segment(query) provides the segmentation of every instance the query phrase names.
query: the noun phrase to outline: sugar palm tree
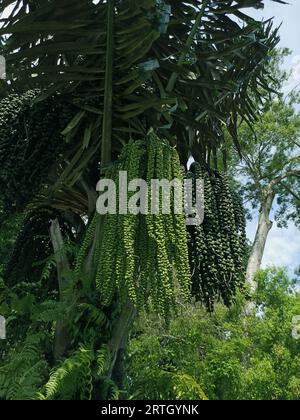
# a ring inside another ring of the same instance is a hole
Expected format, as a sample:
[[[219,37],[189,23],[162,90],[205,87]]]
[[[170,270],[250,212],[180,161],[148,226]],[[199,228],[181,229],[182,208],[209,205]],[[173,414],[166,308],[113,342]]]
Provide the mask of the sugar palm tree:
[[[5,95],[9,92],[20,93],[37,88],[40,92],[35,102],[38,106],[50,98],[72,105],[73,114],[62,135],[68,146],[49,170],[48,178],[41,182],[41,188],[47,184],[46,193],[40,198],[39,205],[53,208],[78,231],[78,225],[93,213],[95,206],[95,185],[102,170],[116,159],[123,146],[132,138],[144,138],[151,127],[167,139],[178,149],[183,165],[191,155],[208,166],[223,142],[223,127],[227,127],[235,143],[239,147],[236,134],[238,121],[245,120],[250,126],[257,117],[256,103],[270,93],[267,65],[269,54],[279,42],[278,31],[273,29],[272,21],[259,22],[242,11],[248,7],[263,8],[263,0],[97,0],[1,0],[0,13],[5,12],[0,29],[0,52],[7,60],[7,80],[0,92]],[[132,311],[126,307],[115,326],[110,343],[113,348],[111,374],[119,351],[123,345]],[[64,325],[58,325],[57,358],[65,353],[70,342]],[[56,220],[50,228],[53,247],[57,253],[63,245],[60,227]],[[59,256],[57,275],[61,277],[61,268],[68,265],[65,256]],[[87,270],[93,272],[91,261],[87,261]]]

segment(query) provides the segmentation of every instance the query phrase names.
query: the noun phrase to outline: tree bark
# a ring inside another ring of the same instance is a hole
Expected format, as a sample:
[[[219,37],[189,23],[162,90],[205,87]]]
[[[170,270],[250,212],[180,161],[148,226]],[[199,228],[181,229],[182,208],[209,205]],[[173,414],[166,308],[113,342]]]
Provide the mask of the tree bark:
[[[270,185],[265,192],[264,197],[260,211],[259,217],[259,221],[255,238],[250,257],[248,261],[246,277],[246,283],[249,285],[251,294],[255,293],[257,289],[257,282],[255,281],[255,277],[257,273],[261,266],[262,261],[268,236],[273,224],[270,219],[270,215],[273,204],[275,197],[275,193],[271,185]]]
[[[136,314],[136,310],[130,301],[128,300],[127,304],[123,306],[122,312],[113,329],[111,339],[108,345],[110,349],[111,353],[111,358],[110,369],[108,375],[111,379],[115,374],[116,376],[115,368],[119,357],[121,357],[120,353],[121,353],[126,349],[129,333]]]

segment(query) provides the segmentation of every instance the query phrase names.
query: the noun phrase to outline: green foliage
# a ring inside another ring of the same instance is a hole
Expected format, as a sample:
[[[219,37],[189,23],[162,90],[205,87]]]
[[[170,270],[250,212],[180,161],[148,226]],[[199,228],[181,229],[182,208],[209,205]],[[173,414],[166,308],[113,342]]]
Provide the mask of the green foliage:
[[[170,139],[176,136],[182,159],[187,160],[190,146],[186,127],[190,127],[193,133],[192,146],[194,152],[203,157],[222,141],[222,125],[228,123],[233,136],[237,123],[235,116],[239,115],[251,122],[256,118],[256,108],[249,94],[250,90],[259,96],[269,90],[270,80],[264,66],[269,59],[268,52],[273,50],[279,40],[277,29],[273,32],[272,23],[257,21],[244,14],[245,0],[239,0],[233,5],[231,0],[219,2],[194,0],[182,1],[130,0],[114,1],[113,19],[108,11],[108,3],[89,0],[74,5],[68,1],[54,0],[50,3],[32,0],[29,8],[26,1],[19,1],[19,13],[10,13],[0,30],[1,47],[0,53],[7,58],[7,79],[16,88],[27,86],[47,88],[40,99],[58,90],[81,109],[67,130],[69,139],[76,139],[76,146],[72,153],[77,170],[91,153],[94,157],[98,152],[99,132],[109,122],[102,118],[103,113],[112,116],[114,130],[104,138],[111,145],[114,157],[131,137],[140,138],[153,126],[163,129],[163,135]],[[102,93],[113,84],[113,106],[107,104]],[[246,1],[248,7],[259,7],[264,4],[261,0]],[[106,67],[107,57],[113,57],[113,71]],[[84,136],[75,137],[79,127],[83,128]],[[85,154],[79,158],[75,156],[83,149]],[[13,1],[7,1],[0,11]]]
[[[257,295],[257,312],[248,318],[244,316],[244,299],[240,297],[232,308],[228,309],[219,303],[214,314],[208,314],[204,308],[198,305],[185,308],[171,323],[168,331],[157,318],[146,316],[138,322],[132,335],[128,350],[126,386],[128,394],[139,399],[164,399],[176,397],[173,380],[174,376],[179,375],[181,386],[184,387],[186,374],[196,382],[210,400],[300,400],[300,377],[299,366],[300,342],[292,337],[293,317],[300,314],[300,296],[295,290],[295,285],[287,276],[284,270],[270,269],[259,274],[259,289]],[[194,387],[190,384],[186,392],[180,398],[193,398]]]
[[[1,83],[0,120],[0,185],[4,190],[4,212],[12,212],[30,206],[4,273],[5,284],[1,281],[0,307],[8,322],[8,338],[0,347],[2,375],[0,393],[2,399],[96,399],[119,398],[119,392],[109,376],[110,350],[107,346],[111,338],[113,326],[120,313],[120,295],[124,291],[136,305],[148,300],[166,316],[180,291],[184,298],[188,296],[190,278],[185,227],[183,217],[166,218],[159,215],[153,218],[106,218],[105,223],[90,217],[94,213],[95,195],[94,186],[110,155],[114,161],[123,149],[125,158],[107,170],[113,178],[116,174],[116,167],[128,169],[131,178],[136,177],[141,168],[148,168],[141,178],[181,176],[180,161],[185,163],[191,151],[197,159],[204,161],[222,142],[224,124],[235,138],[238,116],[250,123],[255,121],[256,107],[249,94],[260,96],[269,90],[265,65],[269,60],[268,52],[272,51],[279,39],[270,22],[258,22],[241,13],[245,0],[215,2],[209,1],[171,1],[171,11],[168,1],[144,0],[111,1],[107,2],[56,0],[50,1],[21,1],[2,22],[0,30],[0,53],[7,58],[7,83]],[[168,395],[177,398],[205,398],[201,381],[196,380],[196,373],[180,370],[156,376],[165,383],[153,395]],[[59,220],[63,240],[71,243],[71,252],[62,251],[70,269],[60,275],[62,255],[54,255],[48,230],[54,217]],[[62,318],[68,333],[66,351],[61,361],[53,360],[53,350]],[[154,137],[147,143],[136,140],[145,137],[151,126],[176,149]],[[73,249],[84,237],[75,266]],[[19,368],[27,356],[31,363],[26,372]],[[262,6],[261,0],[248,0],[246,6]],[[0,5],[0,12],[15,2],[7,0]],[[297,391],[297,376],[291,387]],[[90,252],[95,244],[95,253],[91,259]],[[61,287],[62,279],[70,287]],[[47,339],[41,340],[41,330]],[[143,252],[135,252],[141,245]]]
[[[49,338],[46,334],[29,332],[24,342],[20,343],[13,349],[9,352],[9,356],[5,364],[1,363],[0,370],[0,400],[26,400],[33,399],[35,394],[46,379],[48,374],[48,364],[44,354],[45,350],[49,344]]]
[[[18,265],[19,275],[9,288],[1,280],[0,289],[0,312],[7,320],[7,339],[0,342],[0,354],[1,358],[0,371],[0,398],[5,400],[18,399],[91,399],[100,398],[98,387],[101,391],[101,398],[117,398],[118,392],[113,382],[106,377],[109,364],[110,353],[108,349],[103,347],[109,336],[109,321],[107,315],[94,304],[96,294],[78,287],[80,281],[74,272],[64,273],[64,278],[69,284],[67,292],[72,298],[60,301],[55,278],[58,254],[53,255],[49,238],[49,216],[52,212],[44,211],[29,215],[24,226],[31,226],[33,230],[23,229],[20,237],[24,238],[26,245],[28,240],[39,240],[38,253],[32,260],[28,254],[28,262],[35,265],[26,271],[26,267]],[[72,337],[67,358],[58,363],[53,358],[52,354],[57,325],[63,319],[68,320],[67,324]],[[59,253],[71,256],[74,252],[74,244],[67,243]],[[20,262],[24,243],[18,239],[15,247],[20,247],[19,256]],[[45,256],[46,250],[49,256],[41,261],[37,259]],[[49,242],[49,251],[42,246]],[[61,231],[66,234],[68,229]]]
[[[201,387],[194,378],[189,375],[181,373],[172,375],[171,381],[174,395],[176,400],[206,400],[208,399],[203,391]]]
[[[22,222],[22,216],[18,215],[13,215],[4,219],[2,211],[2,207],[0,204],[0,219],[2,222],[0,220],[0,276],[1,278],[4,270],[5,270],[5,266],[13,250],[16,238],[18,234],[19,229]]]
[[[101,395],[107,399],[117,399],[119,394],[118,390],[112,381],[107,378],[106,376],[110,361],[110,354],[108,348],[104,346],[95,353],[92,348],[80,345],[78,349],[62,361],[59,366],[55,367],[50,374],[49,380],[35,395],[33,399],[38,400],[93,400],[97,394],[97,386],[100,386],[107,391]]]
[[[68,400],[74,399],[87,400],[91,399],[93,387],[92,384],[92,373],[91,368],[92,358],[92,354],[91,350],[83,347],[80,347],[74,354],[64,360],[60,366],[53,371],[48,382],[44,387],[44,394],[43,392],[38,395],[38,399],[53,400],[57,399]]]
[[[75,291],[77,277],[69,273],[73,280],[70,286],[73,290],[73,297],[71,301],[61,302],[55,299],[57,295],[47,288],[45,282],[41,281],[33,285],[25,283],[25,288],[20,291],[19,284],[10,289],[1,284],[0,306],[1,314],[5,315],[7,322],[7,339],[0,343],[1,364],[0,369],[0,399],[9,400],[20,399],[67,400],[78,399],[85,400],[101,398],[118,398],[118,391],[115,385],[106,375],[110,365],[110,349],[103,344],[108,341],[109,333],[109,324],[107,316],[91,302],[91,296],[86,296],[83,291]],[[72,336],[69,355],[60,362],[54,362],[52,354],[55,327],[62,318],[68,319],[68,326]]]

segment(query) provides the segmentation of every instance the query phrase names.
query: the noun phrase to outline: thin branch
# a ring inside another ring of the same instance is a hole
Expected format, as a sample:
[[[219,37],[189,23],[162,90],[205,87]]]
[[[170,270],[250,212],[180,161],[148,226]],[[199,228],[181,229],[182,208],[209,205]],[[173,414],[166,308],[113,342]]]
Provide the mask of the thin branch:
[[[278,185],[280,182],[287,178],[295,176],[296,177],[300,176],[300,169],[296,169],[298,170],[293,170],[289,171],[278,177],[277,177],[271,182],[272,186]]]
[[[296,161],[297,163],[297,160],[300,164],[300,156],[295,156],[293,157],[286,162],[287,165],[294,163]]]
[[[300,202],[300,196],[299,196],[292,191],[291,188],[289,188],[286,184],[282,183],[281,184],[289,193],[290,194],[298,201]]]
[[[261,176],[260,179],[257,175],[257,168],[255,167],[255,163],[251,161],[251,158],[247,155],[243,153],[242,152],[242,157],[245,162],[245,163],[248,168],[249,172],[250,172],[253,179],[258,190],[262,189],[259,181],[263,179]],[[259,173],[260,175],[260,171],[258,171]]]

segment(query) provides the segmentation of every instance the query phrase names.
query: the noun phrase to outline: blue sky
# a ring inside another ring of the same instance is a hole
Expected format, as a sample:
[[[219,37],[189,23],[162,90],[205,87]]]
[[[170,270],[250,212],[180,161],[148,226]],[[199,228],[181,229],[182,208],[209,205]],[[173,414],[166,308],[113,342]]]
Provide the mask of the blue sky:
[[[295,54],[300,54],[300,45],[299,41],[300,35],[300,27],[299,23],[300,11],[300,0],[285,0],[290,4],[286,5],[282,5],[274,2],[270,0],[265,0],[265,6],[264,10],[255,10],[250,13],[256,18],[269,18],[274,17],[274,21],[277,26],[282,25],[280,30],[281,40],[281,45],[289,48],[295,52]]]
[[[285,65],[288,69],[292,70],[292,77],[285,89],[288,92],[297,86],[300,82],[300,0],[287,0],[291,4],[287,5],[277,4],[270,0],[265,0],[265,10],[249,11],[255,18],[261,19],[274,17],[274,22],[278,27],[281,23],[280,33],[281,39],[280,46],[287,47],[292,51],[292,55],[287,58]],[[275,226],[272,229],[269,237],[263,262],[264,267],[271,265],[287,266],[290,272],[300,264],[300,231],[291,223],[287,229],[280,229]],[[257,223],[257,219],[248,225],[248,237],[253,240]]]
[[[280,44],[281,47],[287,47],[292,51],[292,55],[288,57],[285,64],[288,69],[292,71],[292,77],[289,84],[286,88],[286,90],[290,90],[300,83],[300,27],[299,23],[300,13],[300,0],[285,0],[290,3],[287,5],[282,5],[269,0],[265,0],[265,6],[264,10],[259,10],[257,11],[253,9],[249,12],[257,19],[274,18],[274,23],[276,26],[280,26],[280,35],[281,39]]]

